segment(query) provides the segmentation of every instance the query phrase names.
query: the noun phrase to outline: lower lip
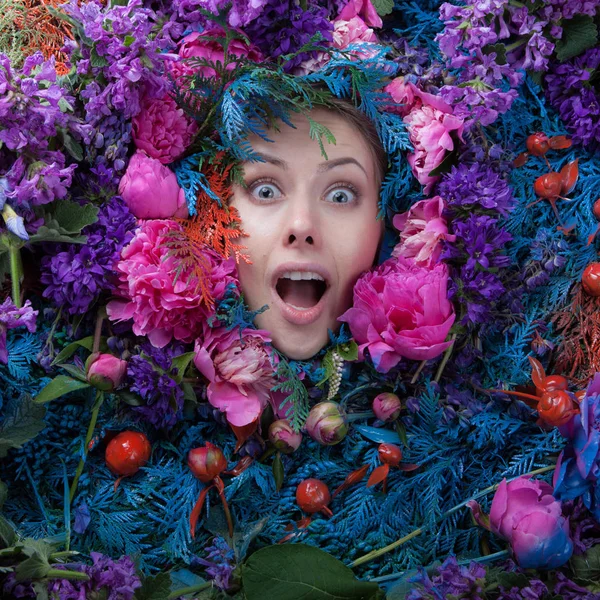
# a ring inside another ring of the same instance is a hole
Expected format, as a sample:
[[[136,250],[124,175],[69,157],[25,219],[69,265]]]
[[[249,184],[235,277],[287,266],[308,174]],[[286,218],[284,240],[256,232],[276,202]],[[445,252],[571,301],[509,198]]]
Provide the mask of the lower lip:
[[[279,309],[285,319],[292,324],[300,326],[305,325],[309,325],[318,320],[324,311],[325,303],[325,299],[329,292],[327,289],[316,305],[310,308],[302,309],[298,309],[283,301],[275,289],[273,289],[274,303]]]

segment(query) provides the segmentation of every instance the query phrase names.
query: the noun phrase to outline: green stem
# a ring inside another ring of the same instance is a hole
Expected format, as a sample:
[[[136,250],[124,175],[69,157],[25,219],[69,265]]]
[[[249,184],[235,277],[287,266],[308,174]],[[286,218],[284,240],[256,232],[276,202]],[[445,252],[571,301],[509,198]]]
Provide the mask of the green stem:
[[[12,287],[12,297],[14,305],[18,308],[21,308],[20,289],[20,280],[22,273],[19,249],[20,248],[11,242],[9,246],[10,268]]]
[[[447,363],[452,353],[455,341],[457,336],[454,333],[451,337],[451,345],[446,349],[445,353],[436,373],[434,380],[437,383],[440,379]]]
[[[83,456],[80,460],[70,489],[69,501],[72,502],[76,491],[79,479],[83,471],[88,452],[89,446],[96,424],[100,408],[104,398],[104,393],[98,389],[96,396],[96,400],[92,410],[91,417],[86,436],[83,452]]]
[[[60,552],[55,552],[50,555],[50,560],[54,560],[58,559],[65,558],[75,555],[81,554],[77,551],[58,551]]]
[[[369,418],[373,418],[375,415],[373,411],[366,411],[368,412],[352,413],[347,414],[346,418],[346,422],[350,423],[350,422],[367,419]]]
[[[413,386],[415,384],[424,367],[425,367],[428,361],[426,360],[422,360],[414,374],[410,382]]]
[[[371,561],[402,545],[406,542],[418,536],[423,532],[425,528],[420,528],[380,549],[368,553],[352,562],[349,566],[353,568]],[[500,482],[481,491],[471,498],[463,502],[441,515],[438,522],[443,520],[459,510],[472,500],[475,500],[498,488],[500,484]],[[554,470],[556,465],[550,465],[516,477],[508,481],[511,481],[520,477],[528,475],[535,475]]]
[[[74,580],[87,581],[89,580],[89,576],[85,573],[77,571],[70,570],[54,569],[50,569],[46,574],[46,578],[50,579],[54,578]]]
[[[300,6],[304,12],[305,11],[307,10],[307,0],[300,0]]]
[[[170,593],[168,597],[167,596],[168,600],[173,600],[183,595],[199,592],[212,587],[212,581],[201,583],[196,585],[178,589]]]

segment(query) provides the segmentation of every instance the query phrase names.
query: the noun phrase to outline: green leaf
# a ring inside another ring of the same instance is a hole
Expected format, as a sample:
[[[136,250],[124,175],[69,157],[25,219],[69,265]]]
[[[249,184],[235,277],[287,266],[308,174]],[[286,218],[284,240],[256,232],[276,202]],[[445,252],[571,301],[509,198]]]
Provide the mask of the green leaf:
[[[329,379],[333,374],[335,370],[333,360],[333,349],[329,349],[326,353],[322,361],[321,367],[324,371],[324,375],[320,381],[316,383],[317,387],[323,387],[324,385]]]
[[[59,375],[46,385],[35,398],[35,403],[42,404],[62,396],[70,392],[86,388],[91,386],[86,382],[80,381],[64,375]]]
[[[74,365],[70,364],[62,364],[60,366],[76,379],[85,383],[87,383],[85,373],[82,369]]]
[[[24,444],[33,438],[44,429],[46,425],[44,419],[46,411],[45,407],[39,406],[33,401],[30,395],[24,394],[16,401],[9,403],[4,414],[5,418],[0,431],[0,458],[5,457],[9,449],[14,448],[19,448]]]
[[[0,480],[0,511],[2,510],[3,506],[8,495],[8,487],[4,482]]]
[[[78,243],[85,243],[88,239],[80,234],[82,229],[97,221],[98,207],[91,204],[80,205],[69,200],[59,200],[44,208],[41,215],[44,219],[44,223],[30,239],[31,243],[43,241]]]
[[[134,42],[135,41],[135,37],[131,35],[126,35],[123,41],[124,46],[127,47],[131,46]]]
[[[306,600],[379,600],[384,598],[384,594],[376,583],[361,581],[356,579],[351,569],[329,554],[317,548],[301,544],[285,544],[266,547],[252,554],[242,568],[242,577],[243,587],[247,600],[264,600],[264,598],[275,598],[279,600],[296,600],[300,598]]]
[[[93,45],[90,55],[90,63],[92,67],[97,68],[101,68],[107,66],[108,62],[105,57],[99,55],[97,51],[96,44]]]
[[[176,368],[178,371],[177,375],[172,378],[179,384],[182,380],[184,376],[185,371],[195,356],[195,352],[189,352],[184,354],[177,356],[173,358],[171,364],[171,369]]]
[[[586,15],[577,15],[571,19],[561,21],[561,25],[563,29],[562,39],[556,41],[555,49],[557,59],[561,62],[566,61],[580,54],[586,50],[596,45],[598,37],[598,31],[593,18]]]
[[[17,540],[16,532],[10,523],[0,514],[0,549],[9,548],[13,546]]]
[[[358,359],[358,344],[353,340],[346,343],[340,344],[337,347],[338,354],[346,361],[354,361]]]
[[[128,391],[119,391],[118,394],[119,399],[125,403],[131,406],[141,406],[145,404],[144,400],[138,395]]]
[[[458,155],[458,151],[452,151],[447,153],[441,163],[435,168],[429,172],[429,176],[434,177],[450,171],[452,166],[457,163]]]
[[[583,580],[600,581],[600,545],[596,545],[588,549],[583,555],[573,555],[570,560],[569,565],[574,574],[574,579],[579,580]]]
[[[488,55],[493,52],[496,53],[496,58],[495,62],[499,65],[504,65],[507,63],[506,56],[506,47],[501,42],[496,44],[490,44],[486,46],[482,49],[483,54]]]
[[[497,583],[505,588],[509,590],[516,586],[519,590],[530,585],[529,580],[527,576],[521,573],[511,572],[502,572],[497,574]]]
[[[169,573],[160,573],[155,576],[149,576],[144,579],[141,587],[136,590],[135,595],[135,600],[167,600],[171,590],[171,579]]]
[[[280,491],[284,481],[284,470],[280,452],[277,452],[272,465],[272,469],[275,482],[276,486],[276,491],[278,492]]]
[[[73,342],[69,344],[64,348],[59,353],[55,358],[52,363],[53,366],[64,361],[71,357],[80,347],[82,347],[92,352],[94,336],[89,336],[87,337]]]
[[[377,12],[380,16],[384,16],[392,13],[394,6],[394,0],[372,0],[372,3]]]
[[[71,136],[64,130],[61,130],[60,135],[64,147],[71,156],[73,158],[77,161],[82,161],[84,158],[84,154],[83,147]]]
[[[25,561],[21,562],[16,568],[15,573],[17,581],[42,578],[50,571],[51,567],[48,560],[52,551],[52,547],[40,540],[26,539],[22,550],[28,557]]]

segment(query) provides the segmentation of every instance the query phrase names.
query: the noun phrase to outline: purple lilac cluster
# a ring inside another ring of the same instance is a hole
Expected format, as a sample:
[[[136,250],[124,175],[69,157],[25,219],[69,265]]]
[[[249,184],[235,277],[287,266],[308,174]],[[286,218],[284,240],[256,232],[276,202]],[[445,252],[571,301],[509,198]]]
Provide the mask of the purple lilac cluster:
[[[545,89],[547,97],[551,104],[558,113],[573,137],[573,141],[583,145],[593,151],[600,149],[600,86],[594,83],[592,79],[600,77],[600,48],[592,48],[574,59],[566,62],[553,64],[545,78]]]
[[[594,16],[600,0],[573,2],[565,0],[557,0],[536,5],[535,10],[520,3],[514,3],[507,0],[482,0],[463,7],[445,3],[440,7],[440,17],[444,22],[445,28],[437,37],[441,50],[446,58],[447,66],[456,71],[456,81],[441,88],[441,96],[452,105],[454,114],[464,118],[467,129],[477,122],[487,126],[496,120],[498,114],[508,111],[517,96],[515,89],[520,83],[525,70],[544,72],[549,68],[549,59],[555,48],[555,40],[562,37],[561,21],[579,15]]]
[[[52,255],[45,255],[41,264],[41,281],[46,287],[42,295],[50,300],[57,306],[61,306],[70,314],[85,314],[102,292],[113,290],[113,267],[118,261],[123,247],[132,239],[137,223],[135,218],[119,196],[114,196],[100,208],[97,222],[83,229],[82,233],[87,236],[87,243],[83,245],[71,245]]]
[[[141,96],[162,97],[167,90],[168,79],[162,76],[165,70],[165,61],[173,59],[173,55],[165,52],[175,46],[171,36],[172,28],[162,28],[157,14],[151,9],[143,7],[142,0],[132,0],[125,6],[109,4],[105,6],[94,0],[81,3],[75,0],[62,7],[69,16],[81,24],[86,43],[67,42],[66,49],[81,81],[80,96],[84,102],[85,121],[93,128],[92,144],[98,156],[103,156],[105,161],[114,164],[117,170],[124,168],[128,145],[131,140],[130,127],[126,123],[141,111]],[[173,34],[181,34],[178,28]]]
[[[333,37],[333,25],[328,18],[328,10],[312,3],[306,11],[299,6],[289,6],[279,0],[268,0],[261,14],[244,29],[246,33],[254,44],[265,54],[273,58],[297,52],[301,47],[308,43],[316,33],[320,33],[322,37],[322,44],[332,43]],[[306,60],[317,57],[318,51],[299,53],[286,63],[284,67],[286,71],[291,71],[301,63]]]
[[[158,428],[171,428],[181,417],[181,412],[183,408],[184,394],[180,385],[173,379],[177,374],[177,370],[172,368],[172,358],[185,353],[182,344],[171,344],[163,348],[155,348],[149,342],[145,342],[138,348],[139,352],[128,360],[127,374],[129,379],[129,389],[141,396],[145,404],[132,407],[133,411],[139,415],[143,420]]]
[[[223,591],[227,591],[230,585],[230,579],[235,566],[235,554],[233,550],[227,543],[224,538],[217,536],[210,545],[205,548],[206,558],[193,558],[193,564],[206,567],[206,573],[213,581],[216,587]]]
[[[36,205],[47,204],[58,198],[64,198],[71,183],[76,164],[67,165],[67,158],[61,151],[54,148],[59,129],[66,135],[70,135],[85,143],[89,142],[89,128],[81,124],[67,108],[71,109],[75,101],[58,82],[53,59],[46,61],[39,52],[26,58],[21,70],[15,70],[6,55],[0,53],[0,145],[5,148],[0,166],[0,177],[6,177],[6,196],[16,210],[26,210]]]
[[[475,163],[471,165],[462,163],[446,174],[439,186],[438,193],[445,200],[450,233],[457,236],[456,242],[445,242],[441,258],[453,267],[448,295],[456,300],[463,309],[460,322],[469,328],[481,325],[490,324],[497,304],[504,299],[507,291],[499,275],[501,271],[510,265],[510,260],[504,253],[504,247],[512,238],[495,217],[505,215],[514,204],[513,194],[506,180],[485,163]]]

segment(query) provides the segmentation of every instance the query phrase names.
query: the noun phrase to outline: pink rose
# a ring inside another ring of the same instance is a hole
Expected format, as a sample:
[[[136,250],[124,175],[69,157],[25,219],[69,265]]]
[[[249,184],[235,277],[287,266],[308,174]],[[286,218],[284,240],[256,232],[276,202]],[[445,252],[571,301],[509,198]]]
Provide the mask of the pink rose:
[[[205,302],[192,266],[181,268],[181,260],[170,254],[170,248],[165,244],[167,232],[182,228],[178,223],[168,220],[151,220],[142,222],[133,239],[122,251],[120,260],[115,269],[119,275],[119,284],[115,294],[121,298],[109,302],[107,308],[109,319],[116,321],[133,320],[132,330],[137,335],[146,336],[155,347],[164,347],[174,338],[183,342],[192,342],[202,331],[203,324],[207,318],[214,315],[214,309]],[[224,296],[228,288],[238,286],[235,262],[233,258],[226,260],[207,247],[202,254],[208,267],[204,282],[212,299],[217,301]]]
[[[472,510],[475,518],[480,524],[509,541],[517,562],[523,568],[543,568],[548,569],[560,567],[570,559],[573,549],[573,544],[569,536],[568,518],[563,517],[561,503],[554,498],[551,486],[543,481],[530,479],[530,476],[523,476],[508,483],[505,478],[499,486],[492,501],[488,525],[477,502],[472,501],[467,504]]]
[[[410,139],[415,151],[408,155],[408,161],[415,176],[421,184],[425,185],[424,190],[427,194],[438,177],[429,175],[431,171],[438,167],[443,160],[447,152],[452,151],[455,147],[455,143],[450,134],[454,131],[462,141],[463,119],[429,106],[424,105],[411,111],[403,119],[408,128]]]
[[[195,122],[186,116],[183,109],[179,108],[171,96],[165,95],[162,99],[153,99],[146,96],[142,102],[141,111],[132,121],[132,130],[133,138],[137,148],[146,152],[149,156],[158,160],[164,165],[172,162],[181,156],[190,144],[198,128]]]
[[[86,377],[90,384],[104,391],[111,391],[120,386],[126,374],[127,366],[127,362],[107,353],[96,353],[91,355],[86,362]]]
[[[237,427],[245,426],[255,421],[260,415],[269,398],[270,389],[274,384],[274,367],[268,347],[264,344],[271,341],[267,332],[260,330],[245,329],[240,340],[240,332],[236,329],[228,331],[223,327],[212,329],[205,323],[203,327],[203,337],[196,341],[194,363],[199,370],[209,381],[207,396],[212,405],[225,413],[229,423]]]
[[[342,20],[349,21],[354,17],[359,16],[368,26],[378,28],[382,27],[382,21],[376,10],[370,0],[350,0],[338,15],[337,20]]]
[[[119,192],[133,215],[141,219],[161,219],[173,217],[184,218],[188,216],[188,211],[184,192],[179,186],[175,174],[158,160],[147,156],[143,151],[139,150],[132,156],[126,171],[119,184]]]
[[[446,239],[450,241],[455,241],[455,235],[449,235],[446,221],[443,217],[444,201],[440,196],[416,202],[407,212],[393,216],[393,226],[400,231],[400,241],[393,250],[392,256],[397,257],[401,256],[413,260],[418,266],[430,267],[438,263],[441,250],[440,241]]]
[[[417,86],[410,82],[405,82],[403,76],[396,78],[390,83],[384,89],[399,106],[388,109],[400,113],[404,118],[413,108],[419,108],[423,106],[429,106],[445,113],[452,113],[452,108],[442,98],[420,90]]]
[[[375,269],[362,275],[355,285],[353,306],[338,319],[348,323],[353,336],[359,345],[359,358],[363,359],[367,349],[377,371],[385,374],[398,363],[402,357],[415,360],[431,359],[440,355],[452,342],[444,342],[455,319],[454,309],[447,297],[448,270],[442,262],[430,269],[418,266],[413,262],[402,257],[388,260]]]

